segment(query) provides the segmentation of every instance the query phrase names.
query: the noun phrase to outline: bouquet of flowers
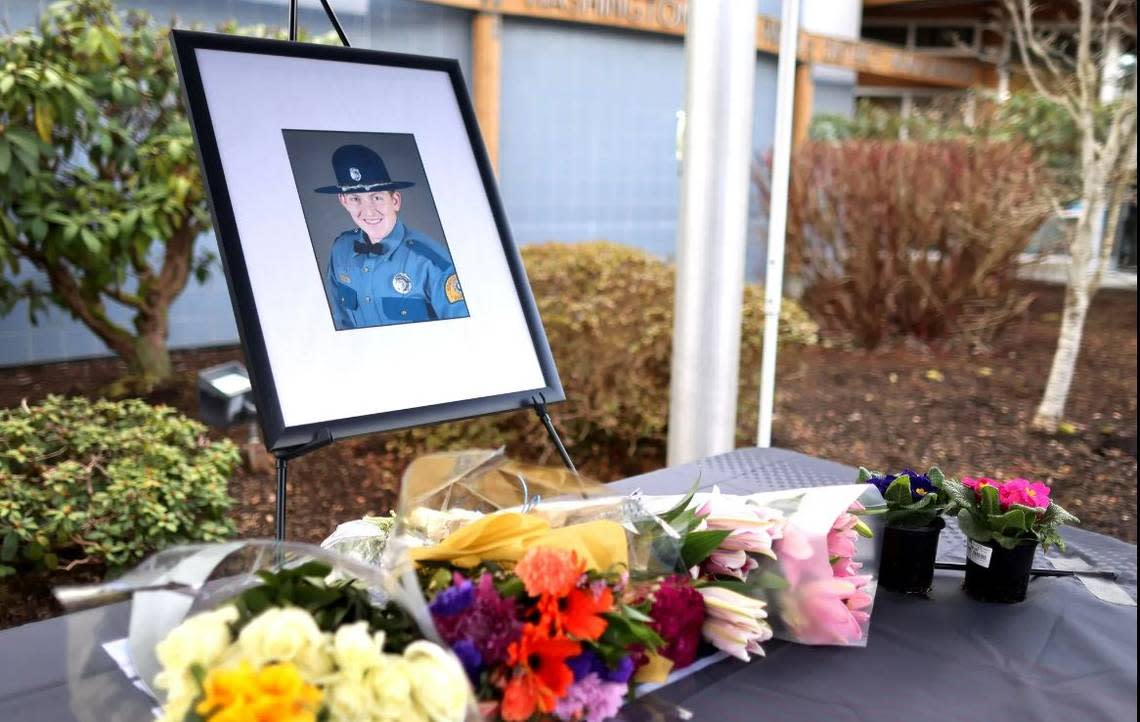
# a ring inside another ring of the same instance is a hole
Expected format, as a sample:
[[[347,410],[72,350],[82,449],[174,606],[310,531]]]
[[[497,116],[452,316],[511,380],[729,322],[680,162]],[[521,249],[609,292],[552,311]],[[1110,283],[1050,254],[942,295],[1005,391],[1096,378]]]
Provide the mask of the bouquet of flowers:
[[[865,646],[875,588],[873,575],[861,571],[867,562],[873,563],[874,547],[858,542],[874,535],[869,525],[859,517],[866,510],[860,499],[872,505],[878,502],[877,494],[866,495],[864,486],[851,485],[749,495],[697,494],[693,499],[691,512],[697,532],[716,533],[714,548],[708,558],[691,570],[706,600],[711,622],[706,625],[705,638],[719,649],[747,661],[750,653],[762,653],[760,643],[773,636],[797,643],[854,646]]]
[[[370,722],[460,722],[475,715],[470,685],[460,660],[438,639],[420,595],[380,579],[374,571],[305,544],[240,543],[179,547],[159,553],[120,580],[102,586],[132,594],[131,657],[144,682],[162,696],[160,719],[166,722]],[[170,623],[186,606],[195,608],[181,622]]]
[[[695,660],[705,613],[701,598],[681,562],[682,538],[635,499],[616,496],[597,485],[563,471],[518,464],[498,453],[478,451],[422,456],[405,471],[398,525],[386,541],[385,568],[401,574],[413,570],[423,586],[434,626],[464,665],[485,717],[510,721],[543,718],[570,720],[602,720],[614,716],[638,681],[662,681],[671,669]],[[670,710],[657,709],[667,719]]]
[[[1061,526],[1078,523],[1078,519],[1051,499],[1051,490],[1048,485],[1019,478],[1003,481],[986,478],[965,477],[960,481],[947,480],[944,487],[950,499],[949,512],[956,513],[961,529],[968,539],[966,572],[964,586],[968,594],[984,601],[1017,602],[1026,597],[1031,566],[1038,544],[1045,550],[1053,546],[1063,549],[1064,543],[1059,532]]]
[[[871,484],[883,495],[887,506],[882,516],[887,524],[883,535],[882,558],[880,569],[880,582],[884,587],[905,593],[925,595],[932,589],[939,536],[946,523],[942,517],[949,502],[949,496],[944,487],[946,478],[939,468],[933,467],[925,475],[908,469],[898,474],[880,474],[861,467],[857,482]]]

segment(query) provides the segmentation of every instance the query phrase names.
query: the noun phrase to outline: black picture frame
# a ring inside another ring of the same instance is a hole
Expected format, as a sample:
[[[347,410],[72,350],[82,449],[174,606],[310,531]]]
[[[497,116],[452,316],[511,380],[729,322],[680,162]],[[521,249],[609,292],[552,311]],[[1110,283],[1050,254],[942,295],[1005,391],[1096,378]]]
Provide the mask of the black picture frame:
[[[566,399],[517,245],[512,237],[494,174],[458,60],[390,52],[209,33],[175,29],[169,34],[183,90],[183,97],[197,147],[223,267],[250,375],[264,441],[270,451],[280,452],[330,438],[334,440],[362,434],[394,430],[532,407],[537,399],[552,404]],[[344,63],[356,63],[445,72],[449,77],[525,319],[545,386],[496,395],[301,425],[286,426],[244,254],[196,54],[201,49]]]

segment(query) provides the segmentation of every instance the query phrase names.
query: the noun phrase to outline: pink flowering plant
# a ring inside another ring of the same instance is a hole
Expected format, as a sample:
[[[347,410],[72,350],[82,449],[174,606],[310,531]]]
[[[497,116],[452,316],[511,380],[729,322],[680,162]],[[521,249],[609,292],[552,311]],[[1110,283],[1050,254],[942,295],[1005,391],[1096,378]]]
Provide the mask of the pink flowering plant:
[[[1043,550],[1054,546],[1063,550],[1065,545],[1059,533],[1060,526],[1079,523],[1078,519],[1052,500],[1050,487],[1043,483],[1019,478],[1003,481],[986,478],[963,477],[961,481],[945,479],[944,488],[950,500],[947,512],[957,516],[962,531],[971,539],[980,543],[994,542],[1007,549],[1011,549],[1024,540],[1033,540],[1041,544]]]
[[[885,522],[898,527],[919,528],[930,526],[945,511],[950,500],[944,488],[945,476],[938,467],[932,467],[925,475],[908,468],[897,474],[883,474],[860,467],[857,483],[866,483],[874,485],[882,495],[887,505],[883,515]]]

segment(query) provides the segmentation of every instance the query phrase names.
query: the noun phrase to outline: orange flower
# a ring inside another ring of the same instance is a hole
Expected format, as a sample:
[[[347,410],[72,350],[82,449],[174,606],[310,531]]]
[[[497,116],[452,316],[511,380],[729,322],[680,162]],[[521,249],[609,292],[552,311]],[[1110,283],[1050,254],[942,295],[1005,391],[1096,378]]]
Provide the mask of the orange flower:
[[[544,707],[554,708],[554,700],[545,698],[550,697],[550,692],[544,688],[535,676],[529,673],[516,676],[509,681],[505,689],[500,709],[500,715],[506,722],[518,722],[529,720],[534,714],[539,706],[541,697]]]
[[[515,567],[514,572],[524,584],[528,594],[534,598],[545,594],[557,597],[563,597],[575,587],[585,570],[585,564],[574,551],[540,547],[533,547],[524,554]]]
[[[544,596],[538,605],[542,614],[541,623],[555,633],[568,634],[578,639],[592,641],[598,639],[604,632],[608,623],[602,615],[612,610],[614,604],[612,591],[607,586],[596,597],[591,590],[574,589],[562,600]]]
[[[581,645],[564,637],[550,637],[544,629],[538,625],[528,624],[523,627],[522,636],[508,648],[508,664],[516,669],[516,675],[506,684],[502,714],[505,720],[526,720],[536,707],[541,712],[548,713],[554,710],[557,700],[565,695],[573,680],[573,671],[566,665],[566,660],[581,653]]]

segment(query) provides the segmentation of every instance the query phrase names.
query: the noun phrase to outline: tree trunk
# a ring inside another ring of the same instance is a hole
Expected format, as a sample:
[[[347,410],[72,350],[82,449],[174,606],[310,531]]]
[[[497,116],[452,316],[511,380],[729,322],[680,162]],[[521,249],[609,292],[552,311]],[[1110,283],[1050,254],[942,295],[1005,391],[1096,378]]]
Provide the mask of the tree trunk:
[[[1033,428],[1050,433],[1055,433],[1062,418],[1066,401],[1074,376],[1084,325],[1091,298],[1086,284],[1078,285],[1070,283],[1066,290],[1064,307],[1058,343],[1045,391],[1032,423]]]
[[[165,333],[149,332],[138,337],[134,349],[134,358],[130,360],[131,373],[135,378],[135,386],[141,392],[147,392],[152,390],[172,376],[173,369]]]

